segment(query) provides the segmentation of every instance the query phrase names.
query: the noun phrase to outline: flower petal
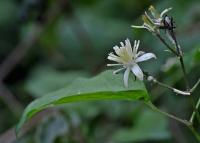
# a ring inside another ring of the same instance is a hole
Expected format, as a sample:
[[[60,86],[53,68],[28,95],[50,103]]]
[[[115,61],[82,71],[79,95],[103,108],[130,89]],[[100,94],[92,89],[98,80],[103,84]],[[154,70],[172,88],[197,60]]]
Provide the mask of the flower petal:
[[[137,52],[139,47],[140,41],[141,40],[138,40],[136,46],[136,52]]]
[[[152,58],[156,58],[155,54],[151,53],[146,53],[142,55],[141,56],[136,58],[135,62],[140,62],[148,60]]]
[[[130,70],[130,68],[127,68],[124,74],[124,83],[125,87],[128,87],[128,81]]]
[[[133,54],[131,44],[128,38],[125,40],[126,46],[127,51],[130,57],[131,55],[132,57],[132,52]]]
[[[134,57],[134,53],[130,42],[129,39],[127,39],[125,40],[126,46],[125,44],[126,48],[126,51],[128,55],[131,59]]]
[[[113,48],[115,51],[115,52],[119,50],[119,47],[118,46],[114,46]]]
[[[124,47],[125,46],[123,42],[120,42],[121,46]]]
[[[141,29],[145,28],[144,25],[136,26],[137,25],[133,25],[130,27],[135,28]]]
[[[125,67],[118,69],[114,71],[113,70],[113,74],[117,74],[121,71],[125,69]]]
[[[171,6],[170,8],[168,8],[166,9],[161,12],[160,17],[163,17],[164,14],[173,9],[172,8]]]
[[[122,62],[120,58],[118,57],[108,56],[107,60],[108,59],[112,61],[114,61],[120,63]]]
[[[143,51],[138,51],[136,57],[140,57],[142,55],[146,53]]]
[[[149,8],[149,10],[154,18],[159,18],[160,16],[156,9],[151,5]]]
[[[145,11],[144,15],[145,17],[143,17],[143,21],[144,21],[144,23],[150,24],[149,25],[152,25],[153,24],[153,19],[148,15],[147,12]],[[146,18],[145,18],[146,17]]]
[[[133,52],[133,56],[136,57],[137,52],[139,45],[140,41],[139,40],[135,40],[134,43]]]
[[[113,66],[122,66],[124,64],[107,64],[107,66],[110,66],[108,67]]]
[[[116,54],[119,55],[120,53],[120,48],[118,46],[114,46],[113,49],[114,49]]]
[[[151,32],[155,32],[155,31],[152,26],[148,25],[149,24],[144,23],[144,28]]]
[[[143,80],[143,73],[139,66],[136,64],[131,68],[131,69],[133,73],[139,80]]]
[[[119,57],[117,56],[112,52],[108,54],[109,56],[114,57]]]

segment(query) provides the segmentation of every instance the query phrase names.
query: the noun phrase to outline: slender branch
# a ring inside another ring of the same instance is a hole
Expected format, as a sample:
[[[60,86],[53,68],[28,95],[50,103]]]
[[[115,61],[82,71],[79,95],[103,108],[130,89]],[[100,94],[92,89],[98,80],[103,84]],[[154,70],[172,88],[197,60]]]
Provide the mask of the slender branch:
[[[191,95],[191,93],[187,91],[183,91],[170,86],[161,82],[156,80],[153,76],[149,76],[148,74],[147,79],[149,81],[151,81],[163,87],[167,88],[171,90],[177,94],[186,95]]]
[[[192,132],[198,141],[200,141],[200,137],[199,133],[195,130],[191,122],[186,120],[184,120],[173,115],[163,111],[158,108],[150,101],[145,103],[145,104],[153,110],[168,117],[177,121],[187,126]]]
[[[33,30],[28,33],[26,37],[22,40],[23,41],[16,46],[16,47],[8,56],[0,66],[0,81],[2,81],[16,66],[16,65],[20,63],[20,62],[26,54],[27,52],[37,40],[38,39],[41,32],[41,28],[39,26],[35,26]]]
[[[186,93],[190,93],[189,96],[191,93],[191,89],[190,88],[188,80],[186,75],[185,64],[184,66],[183,56],[181,48],[178,43],[174,34],[174,37],[175,43],[172,43],[175,45],[176,49],[176,51],[169,46],[166,42],[161,36],[159,33],[156,33],[156,35],[164,45],[176,55],[179,60],[183,74],[184,79],[186,86],[187,92],[183,92],[183,93],[178,90],[177,90],[165,85],[162,84],[164,83],[155,82],[162,86],[166,87],[172,90],[177,93],[184,95],[187,95],[187,94],[185,94]],[[198,109],[197,111],[194,104],[194,100],[193,96],[190,96],[191,104],[194,110],[193,109],[193,114],[195,111],[195,115],[196,113],[198,118],[200,115],[198,111]],[[194,87],[193,89],[194,90],[197,87]],[[199,84],[198,81],[196,86]],[[199,121],[199,118],[198,119]]]
[[[200,98],[199,98],[197,103],[195,107],[195,109],[192,114],[190,118],[190,122],[192,122],[193,123],[195,115],[199,113],[195,111],[198,111],[198,109],[200,105]]]
[[[186,84],[187,90],[191,89],[189,88],[189,84],[187,79],[186,72],[183,59],[181,48],[178,46],[177,41],[175,45],[177,47],[175,48],[179,50],[176,51],[175,49],[171,48],[171,46],[163,39],[159,33],[156,33],[157,38],[166,46],[169,50],[177,56],[181,65],[182,73],[183,71],[184,79]]]
[[[178,58],[180,63],[184,78],[187,90],[189,91],[190,89],[189,83],[187,77],[184,63],[183,58],[183,56],[181,48],[178,44],[176,40],[176,44],[175,45],[177,49],[179,55]]]
[[[181,48],[176,39],[175,37],[175,45],[179,55],[180,55],[179,58],[179,60],[181,64],[181,68],[183,72],[184,78],[186,85],[187,91],[191,92],[193,90],[197,87],[200,81],[197,81],[197,82],[193,87],[191,91],[188,80],[186,74],[185,66],[184,65],[183,56]],[[190,97],[191,104],[193,108],[192,118],[191,116],[192,120],[191,118],[192,122],[193,122],[195,114],[197,117],[197,119],[200,124],[200,115],[198,111],[198,108],[200,103],[197,102],[196,107],[195,105],[194,98],[195,97],[191,96]]]
[[[163,39],[159,33],[156,33],[157,38],[166,46],[169,50],[177,56],[179,56],[179,54],[174,50],[176,49],[171,48],[171,45],[170,47],[164,39]]]
[[[194,103],[194,99],[193,98],[191,99],[193,104],[192,104],[194,109],[193,110],[192,114],[190,118],[190,122],[192,122],[193,124],[194,120],[195,116],[196,116],[199,123],[200,123],[200,114],[198,110],[198,109],[200,105],[200,96],[197,102],[195,107]],[[200,77],[198,80],[190,90],[191,93],[195,92],[194,91],[200,83]]]
[[[192,132],[195,136],[198,141],[200,142],[200,136],[196,130],[195,130],[193,126],[188,126],[188,127]]]
[[[190,90],[190,92],[193,92],[197,87],[200,83],[200,77],[197,82],[195,84]]]
[[[4,84],[0,82],[0,97],[5,104],[7,105],[11,112],[12,111],[16,117],[19,117],[21,112],[22,112],[23,108],[23,106],[16,98],[12,93]]]
[[[188,140],[184,133],[182,131],[179,124],[177,124],[175,120],[170,120],[169,123],[169,127],[172,137],[175,139],[174,142],[179,143],[188,143]]]
[[[185,120],[184,120],[173,115],[163,111],[158,108],[153,104],[151,103],[153,102],[148,102],[145,104],[151,108],[151,109],[164,115],[177,121],[181,123],[182,123],[187,126],[191,126],[191,123],[189,121]]]
[[[180,62],[182,71],[184,76],[184,78],[186,85],[187,91],[191,92],[191,91],[188,80],[186,74],[185,66],[184,63],[183,58],[183,54],[182,49],[178,43],[176,38],[175,35],[176,34],[173,34],[174,38],[173,38],[175,42],[175,46],[178,54],[179,54],[179,58],[178,56]],[[193,111],[192,115],[190,119],[190,120],[193,124],[193,121],[196,114],[197,118],[197,119],[200,124],[200,115],[198,111],[198,109],[200,102],[200,97],[196,105],[195,107],[194,98],[193,96],[190,96],[191,103],[194,110]],[[194,86],[192,90],[194,90],[198,85],[200,81],[197,81],[197,82]]]
[[[183,57],[181,55],[179,59],[180,60],[182,72],[183,72],[184,78],[188,92],[190,89],[190,88],[186,74],[186,72],[184,64]]]

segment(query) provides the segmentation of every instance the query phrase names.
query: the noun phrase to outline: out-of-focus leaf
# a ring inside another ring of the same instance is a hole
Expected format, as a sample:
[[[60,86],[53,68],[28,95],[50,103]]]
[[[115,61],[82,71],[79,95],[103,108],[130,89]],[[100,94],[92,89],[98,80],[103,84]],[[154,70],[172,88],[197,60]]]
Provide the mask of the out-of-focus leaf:
[[[125,129],[120,129],[114,133],[113,138],[112,140],[119,143],[126,142],[136,142],[150,140],[160,140],[169,139],[170,137],[170,132],[167,128],[167,119],[163,116],[148,109],[143,111],[134,123],[135,125],[134,127]]]
[[[36,133],[36,142],[39,143],[54,143],[54,142],[56,138],[64,135],[67,134],[68,130],[68,126],[64,118],[60,115],[57,115],[53,116],[49,118],[48,118],[41,123],[38,127]]]
[[[60,47],[60,51],[66,58],[66,65],[69,66],[74,66],[74,65],[86,68],[86,67],[90,67],[104,62],[108,51],[111,51],[113,46],[117,44],[122,40],[127,38],[127,37],[131,38],[131,26],[130,28],[131,23],[127,23],[126,21],[122,21],[118,19],[112,18],[108,18],[97,15],[94,15],[91,11],[79,9],[75,14],[75,17],[71,17],[66,19],[62,19],[58,22],[57,31],[58,42]]]
[[[73,80],[79,77],[83,77],[86,76],[86,73],[80,71],[76,72],[77,71],[64,72],[56,71],[56,70],[46,66],[47,67],[43,67],[39,66],[40,67],[36,67],[31,73],[25,84],[25,89],[35,97],[38,97],[44,95],[48,93],[62,88],[67,86],[72,83]]]
[[[13,22],[14,18],[15,19],[15,21],[17,16],[15,14],[17,10],[17,8],[15,4],[10,0],[1,0],[0,3],[0,26],[1,26],[8,23],[9,22]]]
[[[193,57],[193,63],[198,63],[200,60],[200,45],[198,45],[195,49],[195,51]]]
[[[17,132],[20,132],[19,131],[25,122],[38,112],[48,107],[52,107],[66,103],[75,102],[85,101],[98,100],[141,100],[145,101],[149,100],[149,97],[143,83],[140,81],[134,81],[132,77],[131,79],[130,77],[129,88],[125,88],[122,81],[123,77],[122,75],[113,75],[112,71],[106,71],[95,77],[90,79],[80,78],[76,80],[70,85],[68,87],[52,93],[42,97],[34,101],[28,105],[23,114],[20,121],[17,126]]]

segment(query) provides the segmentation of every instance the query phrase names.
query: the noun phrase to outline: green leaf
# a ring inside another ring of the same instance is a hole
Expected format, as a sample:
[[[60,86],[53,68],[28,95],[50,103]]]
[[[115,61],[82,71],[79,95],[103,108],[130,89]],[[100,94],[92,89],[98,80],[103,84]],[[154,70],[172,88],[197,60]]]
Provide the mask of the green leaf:
[[[83,101],[108,100],[139,100],[148,101],[149,97],[144,85],[143,82],[139,81],[134,81],[133,78],[129,78],[129,88],[125,88],[123,84],[123,75],[119,74],[120,75],[113,75],[112,71],[106,71],[93,78],[89,79],[83,78],[79,78],[76,80],[70,85],[65,88],[42,97],[37,99],[28,105],[23,114],[20,121],[17,126],[16,131],[18,133],[26,121],[32,117],[34,115],[43,109],[50,107],[52,107],[66,103]]]
[[[81,71],[72,71],[64,72],[58,71],[48,66],[37,66],[37,67],[33,69],[31,73],[27,79],[25,83],[25,88],[28,93],[31,93],[32,96],[37,98],[47,94],[51,92],[55,91],[64,87],[66,87],[72,83],[77,77],[88,77],[88,76],[85,72]]]
[[[40,143],[52,143],[56,142],[56,138],[66,135],[69,131],[69,126],[65,118],[61,115],[57,114],[48,118],[47,118],[41,122],[37,128],[35,136],[35,142]]]

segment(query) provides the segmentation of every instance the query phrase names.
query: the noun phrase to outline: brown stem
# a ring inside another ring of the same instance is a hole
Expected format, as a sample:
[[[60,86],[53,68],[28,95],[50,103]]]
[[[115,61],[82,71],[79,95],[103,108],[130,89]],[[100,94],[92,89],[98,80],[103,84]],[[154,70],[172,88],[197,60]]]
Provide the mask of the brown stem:
[[[2,83],[0,83],[0,97],[5,104],[7,105],[11,112],[12,111],[16,117],[19,117],[21,112],[22,112],[23,108],[22,104],[18,101],[9,89]]]

